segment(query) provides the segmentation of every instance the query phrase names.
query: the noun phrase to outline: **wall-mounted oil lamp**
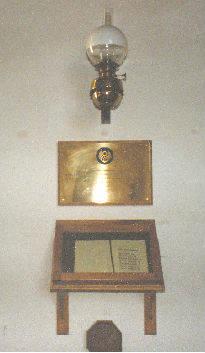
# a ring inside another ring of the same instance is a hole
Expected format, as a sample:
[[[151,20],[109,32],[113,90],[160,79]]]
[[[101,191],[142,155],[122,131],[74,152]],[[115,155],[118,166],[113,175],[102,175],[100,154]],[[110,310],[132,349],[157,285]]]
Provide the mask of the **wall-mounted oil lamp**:
[[[125,59],[128,51],[127,40],[124,34],[117,28],[111,24],[111,14],[107,10],[105,13],[105,24],[99,27],[93,32],[90,35],[86,44],[86,51],[88,59],[98,72],[100,77],[92,81],[90,93],[91,98],[95,107],[101,110],[101,120],[102,124],[110,124],[110,110],[116,109],[121,103],[123,96],[123,89],[122,80],[126,80],[126,74],[120,76],[116,76],[116,72]]]

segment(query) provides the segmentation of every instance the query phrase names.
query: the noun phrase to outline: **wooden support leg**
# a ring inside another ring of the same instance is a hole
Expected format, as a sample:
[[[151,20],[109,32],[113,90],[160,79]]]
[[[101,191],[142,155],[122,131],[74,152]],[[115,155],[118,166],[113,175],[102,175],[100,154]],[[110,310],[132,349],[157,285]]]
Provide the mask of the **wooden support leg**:
[[[155,292],[151,292],[149,293],[145,293],[144,296],[144,331],[145,335],[156,335],[156,294]]]
[[[58,292],[57,295],[57,334],[60,335],[65,335],[69,333],[69,324],[68,305],[68,293],[66,292]]]

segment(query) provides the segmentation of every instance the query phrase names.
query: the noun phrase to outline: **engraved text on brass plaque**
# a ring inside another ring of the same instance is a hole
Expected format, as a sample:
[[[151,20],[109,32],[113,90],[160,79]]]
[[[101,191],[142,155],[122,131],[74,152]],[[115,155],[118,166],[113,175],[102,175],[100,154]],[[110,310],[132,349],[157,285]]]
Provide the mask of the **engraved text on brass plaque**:
[[[141,141],[93,141],[89,142],[85,141],[75,142],[59,142],[58,158],[59,178],[59,189],[58,193],[59,199],[59,205],[89,205],[93,204],[100,205],[148,205],[152,204],[152,146],[151,141],[147,140]]]

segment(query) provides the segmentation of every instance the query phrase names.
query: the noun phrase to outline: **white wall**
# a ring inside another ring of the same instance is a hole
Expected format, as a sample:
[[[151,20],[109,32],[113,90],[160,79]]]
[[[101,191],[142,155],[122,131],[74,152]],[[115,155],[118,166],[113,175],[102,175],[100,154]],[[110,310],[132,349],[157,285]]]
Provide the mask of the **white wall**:
[[[115,0],[111,1],[95,0],[0,0],[0,38],[1,140],[0,156],[1,172],[1,209],[0,232],[1,240],[0,273],[0,350],[85,351],[85,331],[97,320],[112,319],[123,333],[123,349],[127,351],[200,350],[205,349],[204,328],[205,291],[204,258],[204,116],[205,109],[204,98],[205,48],[204,33],[205,0],[143,0]],[[70,336],[55,336],[55,295],[49,292],[51,265],[51,250],[56,219],[132,219],[153,217],[156,221],[167,293],[157,295],[158,336],[143,336],[143,296],[139,294],[114,294],[74,293],[70,295]],[[57,140],[94,140],[98,139],[153,139],[153,171],[154,205],[145,207],[57,207]],[[112,125],[101,126],[99,112],[95,110],[89,98],[89,84],[96,74],[85,56],[84,41],[90,30],[101,23],[105,4],[114,8],[114,23],[122,29],[128,38],[129,56],[121,72],[127,71],[128,80],[124,85],[125,93],[123,102],[119,109],[112,114]]]

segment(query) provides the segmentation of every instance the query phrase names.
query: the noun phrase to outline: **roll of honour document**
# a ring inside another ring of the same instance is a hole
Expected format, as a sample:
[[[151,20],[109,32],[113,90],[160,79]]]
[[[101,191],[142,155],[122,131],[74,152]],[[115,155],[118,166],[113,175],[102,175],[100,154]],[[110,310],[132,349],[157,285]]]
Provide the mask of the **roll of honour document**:
[[[145,240],[77,240],[75,243],[75,262],[74,271],[77,272],[149,272],[148,265],[147,253],[146,244]]]

